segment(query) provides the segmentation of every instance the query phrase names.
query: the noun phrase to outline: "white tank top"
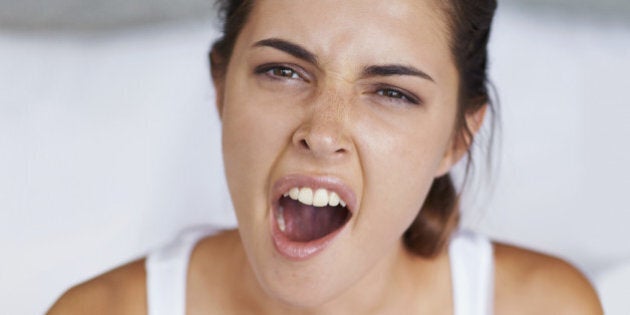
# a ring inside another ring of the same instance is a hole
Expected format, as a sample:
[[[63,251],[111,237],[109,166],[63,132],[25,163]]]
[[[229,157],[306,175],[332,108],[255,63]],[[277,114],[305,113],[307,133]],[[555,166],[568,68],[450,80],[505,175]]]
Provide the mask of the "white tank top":
[[[492,313],[494,290],[494,273],[493,250],[491,243],[486,237],[468,231],[459,231],[453,237],[448,248],[451,267],[454,304],[454,315],[488,315]],[[146,260],[148,315],[184,315],[186,308],[186,284],[188,264],[191,253],[197,242],[203,238],[218,233],[218,229],[211,227],[200,227],[184,231],[171,243],[149,254]]]

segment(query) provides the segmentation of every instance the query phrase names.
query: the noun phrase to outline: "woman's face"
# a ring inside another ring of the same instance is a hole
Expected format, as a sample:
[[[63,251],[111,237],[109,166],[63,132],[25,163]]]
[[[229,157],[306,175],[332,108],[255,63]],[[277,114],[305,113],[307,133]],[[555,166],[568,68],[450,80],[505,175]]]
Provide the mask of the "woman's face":
[[[458,77],[448,45],[448,35],[442,11],[431,1],[405,0],[302,0],[258,0],[236,42],[225,76],[216,83],[223,130],[223,150],[227,179],[239,223],[240,236],[252,268],[265,293],[284,302],[300,306],[314,306],[330,301],[377,271],[382,262],[401,248],[401,236],[416,216],[435,177],[445,174],[456,159],[453,149]]]

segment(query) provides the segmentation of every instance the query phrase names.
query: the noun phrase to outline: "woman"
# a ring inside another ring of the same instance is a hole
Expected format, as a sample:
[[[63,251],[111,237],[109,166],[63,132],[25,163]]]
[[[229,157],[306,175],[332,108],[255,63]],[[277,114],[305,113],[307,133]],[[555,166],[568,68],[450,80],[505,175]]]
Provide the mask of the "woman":
[[[486,46],[496,3],[490,0],[469,1],[407,0],[311,0],[258,0],[254,1],[223,1],[226,18],[223,37],[214,45],[211,54],[212,73],[223,130],[223,150],[227,180],[239,224],[238,231],[196,231],[144,259],[119,268],[68,291],[51,310],[50,314],[96,313],[137,314],[264,314],[602,314],[601,308],[592,287],[579,272],[560,260],[501,244],[493,244],[479,234],[455,232],[458,218],[457,196],[448,171],[466,154],[490,104],[486,87]]]

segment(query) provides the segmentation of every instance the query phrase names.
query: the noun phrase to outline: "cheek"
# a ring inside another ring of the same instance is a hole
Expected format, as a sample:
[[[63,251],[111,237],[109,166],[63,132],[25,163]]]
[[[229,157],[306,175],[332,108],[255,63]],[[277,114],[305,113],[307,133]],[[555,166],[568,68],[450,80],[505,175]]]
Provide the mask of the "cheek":
[[[270,170],[289,138],[286,130],[288,126],[280,121],[278,115],[270,108],[266,108],[264,102],[250,93],[244,93],[242,88],[237,85],[230,87],[226,87],[226,93],[222,115],[222,136],[223,154],[226,176],[238,216],[240,209],[257,209],[267,205],[268,178]],[[259,214],[266,211],[258,211]]]
[[[415,117],[407,117],[400,120],[395,125],[373,122],[368,122],[362,126],[362,130],[364,145],[360,146],[364,149],[361,153],[365,179],[364,205],[363,222],[370,225],[371,230],[379,230],[379,235],[384,236],[383,241],[397,241],[416,216],[422,205],[442,160],[450,137],[450,125],[448,115],[433,116],[424,113]]]

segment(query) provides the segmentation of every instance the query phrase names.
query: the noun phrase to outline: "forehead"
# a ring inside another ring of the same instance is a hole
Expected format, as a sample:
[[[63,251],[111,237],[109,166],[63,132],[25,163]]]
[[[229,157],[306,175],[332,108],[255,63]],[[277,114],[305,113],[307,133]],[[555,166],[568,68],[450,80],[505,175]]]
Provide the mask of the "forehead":
[[[314,0],[257,0],[241,35],[243,44],[251,43],[267,38],[281,38],[300,44],[317,55],[319,59],[326,63],[359,63],[363,64],[386,63],[398,63],[415,65],[433,73],[435,79],[439,80],[444,68],[453,66],[448,40],[448,34],[443,11],[434,0]]]

